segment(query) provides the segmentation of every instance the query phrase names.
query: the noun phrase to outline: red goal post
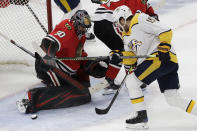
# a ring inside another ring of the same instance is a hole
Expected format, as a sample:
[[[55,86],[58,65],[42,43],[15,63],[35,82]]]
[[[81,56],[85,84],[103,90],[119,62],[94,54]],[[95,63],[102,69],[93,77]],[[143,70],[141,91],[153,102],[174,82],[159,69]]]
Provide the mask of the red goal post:
[[[14,40],[22,46],[33,52],[35,52],[34,48],[32,47],[32,43],[36,43],[40,44],[43,37],[49,32],[51,32],[52,28],[52,15],[51,0],[0,0],[0,32],[1,32],[6,35],[10,38]],[[34,59],[27,54],[22,51],[18,49],[10,43],[1,37],[0,38],[0,65],[17,64],[23,64],[29,66],[33,66],[34,64]]]

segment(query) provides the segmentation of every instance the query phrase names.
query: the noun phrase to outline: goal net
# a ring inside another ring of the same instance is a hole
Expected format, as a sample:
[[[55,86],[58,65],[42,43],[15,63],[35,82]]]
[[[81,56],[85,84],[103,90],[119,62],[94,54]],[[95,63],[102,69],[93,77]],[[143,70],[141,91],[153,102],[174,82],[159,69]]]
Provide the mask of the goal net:
[[[47,9],[47,4],[50,5],[50,1],[51,0],[0,0],[0,32],[16,42],[18,44],[30,51],[35,52],[34,47],[33,49],[32,43],[40,45],[42,38],[47,34],[48,30],[50,30],[52,26],[51,22],[51,18],[46,17],[51,16],[50,11],[50,7],[49,5]],[[11,43],[0,36],[0,66],[10,67],[9,66],[10,64],[12,68],[18,65],[33,66],[35,61],[32,57],[15,46]]]

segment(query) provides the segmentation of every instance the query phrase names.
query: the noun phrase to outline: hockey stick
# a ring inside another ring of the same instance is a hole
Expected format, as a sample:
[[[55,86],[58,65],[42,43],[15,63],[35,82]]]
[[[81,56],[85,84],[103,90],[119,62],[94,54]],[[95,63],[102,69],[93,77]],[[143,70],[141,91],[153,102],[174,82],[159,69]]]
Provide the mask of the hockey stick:
[[[35,58],[35,55],[31,52],[23,47],[19,45],[13,40],[9,38],[5,35],[0,32],[0,36],[1,36],[6,40],[10,42],[14,45],[16,46],[31,56]]]
[[[116,92],[111,101],[109,105],[104,109],[95,108],[95,112],[100,115],[107,114],[113,104],[116,99],[118,95],[126,80],[127,76],[129,73],[129,71],[125,76],[121,83],[120,87],[119,88]]]
[[[70,76],[63,72],[59,69],[52,66],[51,66],[50,70],[56,74],[60,77],[66,80],[67,80],[67,82],[74,86],[79,90],[83,92],[83,90],[81,89],[87,88],[81,84],[77,81],[71,78]],[[14,45],[16,46],[31,56],[35,58],[36,58],[35,55],[35,54],[28,50],[18,44],[13,40],[9,38],[5,35],[0,32],[0,36],[1,36],[6,40],[10,42]]]
[[[39,19],[33,10],[29,5],[30,4],[25,4],[25,5],[31,13],[37,22],[46,34],[48,34],[48,32],[44,26]]]
[[[109,59],[109,56],[99,56],[97,57],[70,57],[56,58],[58,60],[104,60]],[[155,55],[139,55],[135,56],[120,56],[121,59],[125,59],[138,58],[153,58],[158,56]]]

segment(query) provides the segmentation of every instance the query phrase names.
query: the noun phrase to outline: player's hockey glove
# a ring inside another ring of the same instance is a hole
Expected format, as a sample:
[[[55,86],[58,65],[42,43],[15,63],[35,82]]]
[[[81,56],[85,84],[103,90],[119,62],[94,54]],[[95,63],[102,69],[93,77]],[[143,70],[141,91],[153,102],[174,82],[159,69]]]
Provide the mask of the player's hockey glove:
[[[171,48],[171,45],[167,43],[160,43],[158,46],[158,50],[159,60],[163,63],[168,63],[166,62],[170,61],[170,56],[169,52]]]
[[[118,50],[114,50],[112,51],[111,51],[109,55],[109,59],[111,64],[117,64],[121,62],[123,60],[121,59],[122,53]]]
[[[46,72],[51,68],[51,65],[48,64],[46,59],[43,59],[36,51],[35,56],[36,60],[35,64],[37,67],[38,68]]]
[[[127,59],[125,58],[123,59],[120,57],[125,56],[135,56],[135,54],[133,52],[129,51],[124,51],[115,50],[111,51],[109,55],[110,63],[114,64],[118,64],[121,63],[125,65],[135,65],[137,62],[137,58],[131,58]]]

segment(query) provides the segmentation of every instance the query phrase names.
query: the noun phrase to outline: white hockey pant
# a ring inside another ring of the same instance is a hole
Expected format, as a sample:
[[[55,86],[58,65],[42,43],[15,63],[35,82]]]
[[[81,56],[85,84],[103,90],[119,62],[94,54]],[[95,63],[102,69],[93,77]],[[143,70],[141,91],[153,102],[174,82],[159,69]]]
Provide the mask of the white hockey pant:
[[[170,90],[165,90],[164,93],[165,98],[168,104],[171,106],[177,107],[187,112],[192,114],[197,115],[197,107],[194,100],[188,99],[187,98],[182,96],[178,91],[177,89],[168,89]]]
[[[126,86],[128,90],[131,102],[133,105],[135,111],[147,110],[146,109],[144,101],[144,96],[142,91],[140,87],[141,84],[142,86],[142,82],[139,80],[137,78],[134,74],[133,72],[132,74],[130,74],[128,75],[125,83],[126,83]]]

